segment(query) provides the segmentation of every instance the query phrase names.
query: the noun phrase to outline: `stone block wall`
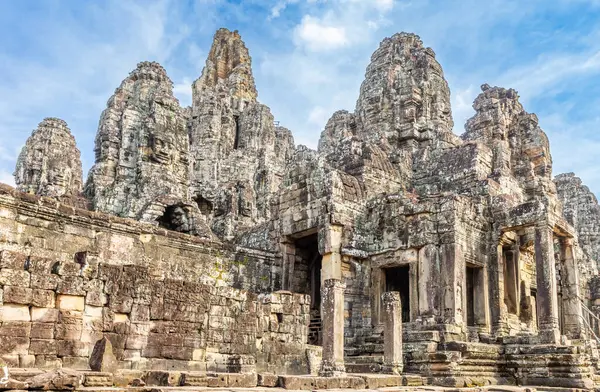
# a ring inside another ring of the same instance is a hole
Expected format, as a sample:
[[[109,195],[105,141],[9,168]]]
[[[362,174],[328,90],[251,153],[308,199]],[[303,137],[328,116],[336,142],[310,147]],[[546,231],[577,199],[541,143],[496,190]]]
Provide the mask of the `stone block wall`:
[[[148,267],[128,265],[122,266],[86,261],[84,265],[74,262],[55,262],[51,259],[34,257],[5,250],[0,253],[0,306],[0,356],[12,366],[45,368],[64,367],[87,369],[89,356],[96,341],[106,335],[112,343],[114,352],[122,368],[144,369],[155,368],[186,368],[234,372],[256,370],[257,359],[274,364],[260,363],[259,367],[274,366],[285,372],[286,361],[304,367],[310,296],[285,292],[260,295],[224,286],[217,287],[184,280],[164,279],[151,276]]]
[[[131,220],[73,208],[48,198],[24,194],[0,184],[0,324],[0,357],[12,366],[49,368],[54,367],[86,368],[94,343],[104,335],[110,339],[123,368],[152,368],[159,369],[183,367],[200,370],[239,371],[273,367],[282,372],[306,372],[305,346],[309,317],[310,297],[284,292],[272,293],[280,283],[280,266],[276,257],[265,252],[260,253],[228,247],[217,241],[208,241]]]

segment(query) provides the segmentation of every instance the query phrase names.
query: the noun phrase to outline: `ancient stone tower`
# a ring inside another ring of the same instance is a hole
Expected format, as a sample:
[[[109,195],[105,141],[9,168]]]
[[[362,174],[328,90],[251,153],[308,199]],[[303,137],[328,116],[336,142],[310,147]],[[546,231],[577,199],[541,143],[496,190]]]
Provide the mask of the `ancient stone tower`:
[[[215,233],[224,238],[232,238],[235,228],[247,228],[266,221],[270,216],[269,206],[271,198],[278,189],[286,163],[294,148],[292,133],[284,128],[276,126],[269,108],[257,102],[257,93],[251,68],[251,58],[239,34],[225,29],[219,29],[214,36],[213,44],[201,76],[193,85],[193,103],[189,125],[191,170],[191,196],[198,204],[203,214]]]
[[[101,117],[95,143],[96,165],[91,169],[86,189],[87,195],[91,198],[94,209],[116,215],[150,221],[154,221],[162,215],[169,206],[188,202],[188,189],[189,177],[188,158],[189,144],[184,114],[172,92],[172,83],[163,67],[154,62],[142,62],[121,84],[109,100],[107,106]]]
[[[76,196],[82,191],[82,167],[79,150],[77,149],[75,139],[71,133],[65,121],[57,118],[45,118],[28,139],[19,156],[14,174],[17,187],[21,191],[38,195],[55,197],[68,196]]]

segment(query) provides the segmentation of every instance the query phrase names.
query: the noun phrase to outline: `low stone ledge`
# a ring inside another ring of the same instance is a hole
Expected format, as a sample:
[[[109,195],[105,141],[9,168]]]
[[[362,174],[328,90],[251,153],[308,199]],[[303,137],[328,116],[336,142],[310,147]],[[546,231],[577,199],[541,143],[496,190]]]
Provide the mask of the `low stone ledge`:
[[[289,376],[279,376],[279,386],[288,390],[313,390],[336,389],[365,389],[366,385],[364,379],[361,377],[350,376],[338,377],[332,377],[300,376]]]

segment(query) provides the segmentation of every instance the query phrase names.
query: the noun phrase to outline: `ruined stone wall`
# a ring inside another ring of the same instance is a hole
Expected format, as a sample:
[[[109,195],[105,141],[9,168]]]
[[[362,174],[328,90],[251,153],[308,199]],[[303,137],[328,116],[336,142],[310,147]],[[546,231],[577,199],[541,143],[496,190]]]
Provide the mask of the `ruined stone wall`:
[[[0,337],[0,356],[14,366],[39,367],[67,366],[85,368],[94,343],[102,335],[109,337],[124,368],[179,366],[227,371],[269,366],[280,371],[304,371],[304,348],[307,334],[309,298],[304,295],[285,293],[268,294],[281,279],[276,260],[271,255],[232,250],[220,244],[129,220],[73,208],[53,200],[20,193],[7,186],[0,188],[0,225],[3,229],[0,238]]]

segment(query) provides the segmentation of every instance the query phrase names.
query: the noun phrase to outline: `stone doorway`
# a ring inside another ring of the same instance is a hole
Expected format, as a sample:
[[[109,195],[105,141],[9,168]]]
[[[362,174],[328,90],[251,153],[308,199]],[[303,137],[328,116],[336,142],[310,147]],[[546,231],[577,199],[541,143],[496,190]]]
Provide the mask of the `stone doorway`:
[[[474,286],[474,268],[466,266],[466,299],[467,309],[466,307],[467,315],[467,326],[475,326],[475,310],[474,303],[475,299]]]
[[[384,269],[385,281],[385,292],[396,291],[400,293],[402,309],[402,322],[410,322],[410,267],[406,265]]]
[[[294,240],[295,255],[294,272],[291,278],[291,284],[292,291],[309,294],[311,298],[310,313],[311,317],[309,327],[308,343],[314,345],[321,345],[321,280],[322,256],[319,252],[318,247],[318,234],[314,233]]]

